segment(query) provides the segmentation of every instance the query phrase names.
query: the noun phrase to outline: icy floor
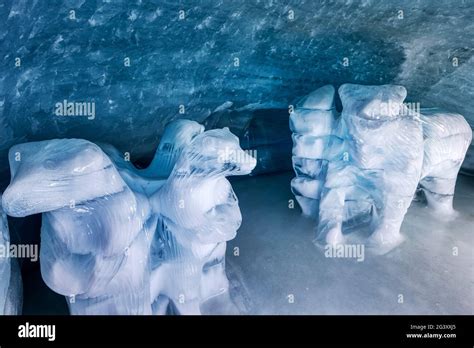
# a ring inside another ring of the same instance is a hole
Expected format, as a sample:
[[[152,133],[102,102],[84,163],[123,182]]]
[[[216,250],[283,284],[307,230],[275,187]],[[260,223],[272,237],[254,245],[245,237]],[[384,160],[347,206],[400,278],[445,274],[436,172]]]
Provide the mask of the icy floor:
[[[293,209],[288,209],[288,199],[294,199],[290,191],[290,180],[294,175],[290,172],[278,174],[245,178],[233,181],[233,185],[239,199],[243,217],[243,223],[236,238],[228,244],[227,259],[227,271],[230,278],[234,300],[243,313],[254,314],[474,314],[474,178],[460,175],[458,179],[454,206],[461,214],[455,221],[445,222],[437,220],[423,204],[413,202],[401,228],[406,239],[399,247],[386,255],[376,256],[366,251],[364,262],[358,262],[354,259],[333,259],[325,257],[323,251],[312,244],[314,222],[302,217],[298,205]],[[234,254],[238,246],[238,257]],[[455,255],[455,247],[459,254]]]

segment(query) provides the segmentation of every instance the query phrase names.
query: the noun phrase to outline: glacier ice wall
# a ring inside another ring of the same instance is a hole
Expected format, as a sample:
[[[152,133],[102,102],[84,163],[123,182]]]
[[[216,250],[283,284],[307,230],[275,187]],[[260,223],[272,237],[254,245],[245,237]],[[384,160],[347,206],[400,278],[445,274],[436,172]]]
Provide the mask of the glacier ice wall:
[[[224,103],[230,102],[234,111],[249,105],[255,108],[286,108],[297,98],[324,84],[360,83],[369,84],[400,83],[410,91],[409,99],[415,101],[437,99],[437,95],[444,94],[442,108],[462,113],[473,124],[472,107],[462,111],[452,108],[473,100],[472,79],[462,79],[473,74],[474,9],[469,1],[419,1],[399,0],[387,2],[368,1],[309,1],[291,0],[283,3],[271,1],[207,1],[176,3],[153,1],[91,1],[77,0],[37,2],[5,0],[0,5],[0,55],[0,122],[2,126],[0,145],[0,169],[7,171],[6,153],[10,146],[22,142],[67,137],[74,137],[109,143],[131,154],[133,160],[144,157],[151,159],[165,124],[173,119],[184,116],[201,122]],[[95,102],[97,116],[92,120],[82,117],[59,117],[54,114],[55,103],[65,100]]]
[[[401,241],[400,228],[407,210],[419,187],[419,192],[438,216],[452,217],[454,213],[452,203],[457,176],[467,150],[472,140],[472,130],[462,115],[447,112],[434,108],[420,110],[404,102],[407,94],[405,87],[393,85],[372,86],[345,84],[338,89],[343,108],[340,117],[334,110],[335,89],[329,85],[320,88],[310,94],[299,103],[296,109],[290,116],[290,128],[293,132],[293,163],[296,176],[291,182],[291,186],[304,214],[318,219],[317,240],[324,243],[335,244],[344,243],[351,229],[365,227],[370,229],[370,244],[380,246],[387,251]]]

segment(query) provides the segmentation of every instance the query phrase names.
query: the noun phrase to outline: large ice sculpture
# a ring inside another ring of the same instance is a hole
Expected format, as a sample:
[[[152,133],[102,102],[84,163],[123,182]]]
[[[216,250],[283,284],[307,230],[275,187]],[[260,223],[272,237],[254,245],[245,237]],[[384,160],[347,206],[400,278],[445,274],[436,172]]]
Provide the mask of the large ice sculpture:
[[[10,149],[11,182],[4,194],[2,201],[8,215],[19,217],[43,212],[41,235],[41,272],[45,283],[56,292],[67,296],[71,314],[166,314],[169,299],[179,314],[200,313],[202,304],[212,298],[218,299],[216,314],[230,305],[227,291],[228,285],[224,265],[226,241],[233,238],[242,220],[237,200],[225,176],[249,174],[257,162],[241,149],[237,138],[226,128],[204,132],[204,127],[191,120],[176,120],[167,126],[154,159],[148,168],[141,170],[135,168],[117,149],[105,144],[100,147],[85,140],[75,139],[60,139],[16,145]]]
[[[184,149],[167,181],[151,199],[154,210],[160,213],[160,220],[152,254],[152,289],[153,309],[156,314],[165,312],[170,301],[177,314],[201,314],[203,306],[214,300],[228,303],[228,282],[225,272],[225,257],[226,241],[234,238],[242,219],[237,199],[226,176],[249,174],[256,165],[256,160],[240,148],[238,138],[230,132],[228,128],[210,130],[196,136],[188,147]]]
[[[21,144],[11,148],[9,154],[11,181],[2,198],[5,211],[11,216],[22,217],[43,212],[41,235],[41,247],[40,256],[42,278],[52,290],[68,297],[68,305],[72,314],[150,314],[149,271],[148,252],[154,230],[153,221],[157,218],[151,214],[147,198],[142,194],[132,192],[122,179],[114,165],[98,146],[87,141],[78,139],[59,139]]]
[[[0,246],[4,252],[0,257],[0,315],[16,315],[21,313],[22,303],[22,287],[21,276],[19,266],[16,260],[10,258],[8,254],[10,239],[7,218],[0,206]]]
[[[403,103],[406,96],[405,87],[392,85],[368,86],[345,84],[338,89],[343,108],[342,114],[338,116],[334,109],[335,89],[331,86],[325,86],[315,91],[302,101],[290,116],[290,127],[293,132],[293,164],[297,176],[292,181],[291,186],[304,214],[318,218],[316,241],[331,244],[345,243],[347,233],[358,228],[369,228],[370,243],[388,249],[401,242],[400,230],[401,224],[419,184],[430,206],[445,214],[451,214],[455,181],[472,136],[469,126],[462,116],[433,110],[423,110],[422,114]]]

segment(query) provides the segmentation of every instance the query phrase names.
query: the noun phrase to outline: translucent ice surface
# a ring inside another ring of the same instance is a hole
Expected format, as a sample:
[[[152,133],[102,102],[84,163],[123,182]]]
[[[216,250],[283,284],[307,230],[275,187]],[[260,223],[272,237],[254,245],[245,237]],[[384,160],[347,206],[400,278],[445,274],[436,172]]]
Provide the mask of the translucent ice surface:
[[[10,279],[11,270],[10,259],[4,256],[0,258],[0,314],[5,314],[5,304],[7,296]],[[0,239],[0,247],[5,248],[9,240],[9,236],[8,227],[5,214],[2,212],[1,230]]]
[[[404,87],[392,85],[371,86],[344,84],[339,89],[343,110],[339,117],[334,108],[335,89],[330,86],[325,86],[315,91],[303,100],[290,116],[290,128],[293,133],[293,164],[296,176],[291,183],[292,190],[302,209],[303,214],[317,218],[317,242],[337,244],[346,242],[348,233],[357,228],[369,229],[370,244],[387,251],[401,241],[400,230],[403,219],[419,185],[422,193],[429,205],[444,215],[453,215],[452,201],[456,178],[472,138],[471,129],[462,116],[433,109],[418,110],[411,105],[404,103],[407,93]]]
[[[420,182],[420,187],[426,199],[429,206],[439,214],[446,215],[453,215],[453,197],[457,176],[472,140],[472,131],[469,125],[461,115],[433,108],[431,109],[421,109],[421,118],[423,127],[424,145],[424,154],[422,172],[422,178]]]
[[[10,249],[10,239],[7,218],[0,205],[0,247],[2,250],[2,255],[0,255],[0,315],[15,315],[21,313],[22,303],[22,286],[20,270],[16,259],[11,259],[8,254],[8,250]]]
[[[153,220],[146,197],[131,191],[122,179],[114,165],[98,146],[87,141],[76,139],[61,139],[16,145],[10,151],[11,182],[3,196],[3,202],[6,212],[10,215],[20,217],[43,212],[41,235],[41,271],[44,282],[55,292],[67,296],[71,314],[151,314],[149,291],[149,273],[148,252],[153,230]]]
[[[290,128],[293,133],[292,137],[294,142],[292,161],[297,177],[293,179],[291,183],[292,191],[301,207],[304,215],[314,217],[318,216],[321,193],[324,187],[329,160],[335,156],[339,156],[342,150],[342,138],[336,135],[337,129],[336,119],[337,115],[334,104],[335,90],[333,86],[327,85],[313,92],[301,101],[295,111],[290,114]]]
[[[167,178],[173,169],[175,164],[184,148],[189,145],[196,136],[204,131],[204,126],[194,121],[183,119],[178,119],[167,124],[154,157],[150,165],[139,173],[145,177],[162,178]]]
[[[136,168],[131,162],[130,157],[130,153],[121,153],[114,147],[108,144],[100,144],[101,147],[110,158],[118,169],[122,177],[125,181],[134,191],[142,193],[148,196],[155,192],[163,183],[168,177],[181,153],[185,147],[189,145],[193,138],[204,131],[204,127],[195,121],[184,119],[178,119],[167,124],[153,159],[148,167],[141,169]]]
[[[188,147],[184,149],[167,181],[151,199],[154,209],[159,212],[160,217],[152,255],[152,274],[151,295],[154,300],[153,309],[157,314],[166,311],[170,302],[175,312],[182,314],[201,314],[205,307],[214,307],[208,302],[216,302],[231,310],[232,305],[229,299],[227,278],[225,272],[225,259],[226,241],[234,238],[242,220],[237,198],[226,176],[249,174],[256,165],[256,160],[241,149],[237,137],[230,132],[228,128],[207,131],[196,136]]]
[[[41,271],[44,282],[54,291],[67,297],[71,314],[196,314],[205,311],[215,313],[234,311],[229,295],[225,266],[226,241],[234,238],[242,220],[237,199],[226,176],[250,174],[257,161],[241,149],[238,138],[226,128],[203,132],[204,127],[195,121],[179,120],[169,124],[152,163],[146,169],[138,170],[112,146],[104,144],[100,147],[88,141],[79,139],[60,139],[16,145],[10,149],[11,182],[2,198],[7,214],[18,217],[42,213],[41,244]],[[8,275],[9,263],[2,264],[2,278]]]

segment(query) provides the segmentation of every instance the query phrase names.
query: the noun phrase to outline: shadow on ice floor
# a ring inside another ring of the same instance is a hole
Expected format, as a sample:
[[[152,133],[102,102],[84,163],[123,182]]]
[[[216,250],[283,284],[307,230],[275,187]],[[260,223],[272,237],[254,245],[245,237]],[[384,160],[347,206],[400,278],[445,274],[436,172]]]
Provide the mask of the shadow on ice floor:
[[[363,263],[355,259],[325,258],[323,249],[319,249],[312,243],[314,222],[301,216],[299,206],[289,210],[289,200],[294,198],[290,191],[290,183],[293,173],[288,172],[272,175],[243,178],[232,183],[239,200],[244,219],[236,238],[228,243],[227,258],[227,270],[231,283],[232,297],[242,312],[250,314],[474,314],[474,178],[460,175],[457,182],[454,207],[461,214],[453,222],[438,221],[422,203],[413,202],[406,216],[401,231],[406,240],[390,253],[380,256],[366,253]]]

